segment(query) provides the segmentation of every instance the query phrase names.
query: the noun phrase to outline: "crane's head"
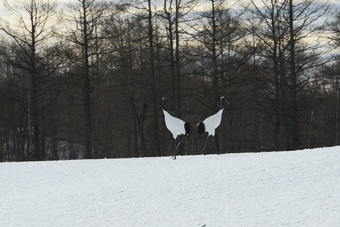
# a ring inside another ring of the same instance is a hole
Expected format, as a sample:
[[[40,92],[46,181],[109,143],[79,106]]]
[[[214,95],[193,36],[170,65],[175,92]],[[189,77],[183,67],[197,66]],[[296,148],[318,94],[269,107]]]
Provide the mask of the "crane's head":
[[[224,103],[225,101],[228,105],[230,103],[224,98],[226,97],[222,96],[220,98],[221,105],[221,109],[224,108]]]
[[[163,96],[162,99],[162,107],[164,110],[164,105],[167,99],[167,97]]]

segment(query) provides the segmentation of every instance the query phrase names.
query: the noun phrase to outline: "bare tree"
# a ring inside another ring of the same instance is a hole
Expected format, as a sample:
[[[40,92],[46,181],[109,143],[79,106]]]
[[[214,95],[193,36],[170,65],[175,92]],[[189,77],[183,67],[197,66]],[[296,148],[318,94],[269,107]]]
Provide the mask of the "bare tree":
[[[76,64],[79,70],[76,74],[81,77],[82,85],[80,86],[82,91],[83,116],[84,128],[84,132],[83,136],[85,140],[85,158],[94,158],[93,149],[94,138],[93,117],[94,111],[92,101],[94,92],[93,89],[93,82],[99,76],[94,74],[99,70],[95,70],[99,54],[98,51],[98,40],[97,27],[100,25],[106,11],[107,7],[104,2],[93,0],[78,0],[76,4],[70,4],[68,9],[71,9],[71,15],[66,21],[69,28],[69,33],[67,40],[73,44],[67,51],[70,61]],[[81,59],[77,58],[80,53]],[[73,27],[69,26],[73,25]]]
[[[152,109],[153,127],[152,131],[153,137],[152,135],[153,141],[153,154],[160,154],[161,152],[160,138],[159,133],[158,112],[159,103],[157,98],[158,96],[156,92],[156,83],[155,64],[154,43],[153,39],[154,39],[153,17],[154,15],[153,14],[151,0],[147,0],[147,5],[148,3],[147,10],[148,31],[149,49],[150,70],[151,78],[151,91]]]
[[[181,49],[180,45],[182,45],[184,40],[181,36],[186,33],[185,29],[189,27],[185,24],[191,19],[189,15],[192,14],[194,9],[197,4],[197,0],[184,1],[178,0],[164,0],[163,9],[158,13],[166,22],[166,28],[168,43],[168,47],[170,67],[172,90],[174,91],[176,110],[176,115],[181,117],[182,113],[182,96],[181,92],[182,88],[181,79],[182,76],[181,69],[183,66],[183,61],[181,55]]]
[[[127,133],[127,131],[131,131],[130,135],[133,134],[133,140],[132,150],[130,153],[131,156],[144,156],[147,154],[146,139],[146,132],[145,128],[147,104],[149,89],[149,70],[145,68],[148,61],[144,56],[148,49],[148,40],[147,23],[141,19],[142,15],[137,15],[134,17],[123,18],[118,13],[110,14],[110,16],[105,24],[104,33],[109,43],[109,53],[106,57],[108,62],[110,62],[108,69],[111,73],[111,83],[119,86],[114,88],[117,89],[122,88],[124,91],[120,99],[123,100],[127,107],[129,114],[125,115],[129,117],[130,123],[126,128],[126,131],[120,133]],[[121,110],[117,110],[116,112],[121,115],[123,114]]]
[[[241,16],[244,12],[243,10],[237,11],[232,8],[233,6],[229,7],[225,1],[221,0],[209,0],[207,4],[207,10],[199,13],[199,17],[196,21],[192,22],[195,33],[191,36],[203,46],[203,55],[202,70],[198,70],[203,76],[203,83],[207,84],[203,94],[200,94],[200,98],[203,103],[205,103],[208,110],[217,111],[219,106],[219,96],[223,95],[227,95],[228,87],[233,83],[232,78],[237,74],[236,70],[246,63],[248,58],[246,52],[240,51],[241,41],[244,38],[245,34],[240,22]],[[218,133],[216,135],[217,145],[219,149],[219,138]]]
[[[44,159],[44,153],[41,149],[41,127],[43,111],[42,104],[42,93],[43,85],[47,78],[51,75],[43,61],[47,58],[50,53],[45,52],[45,48],[49,45],[53,43],[54,32],[56,29],[56,5],[55,1],[46,0],[38,1],[39,0],[25,1],[20,0],[14,1],[6,1],[4,3],[8,10],[11,11],[16,19],[10,18],[11,22],[6,22],[2,21],[0,29],[10,37],[19,48],[22,54],[21,58],[22,62],[18,64],[12,61],[13,67],[20,68],[21,72],[21,78],[27,82],[27,101],[28,99],[27,111],[29,120],[28,123],[29,133],[32,138],[33,152],[33,160],[40,160]]]
[[[268,66],[265,72],[273,74],[274,78],[271,80],[274,88],[273,95],[268,94],[269,97],[273,97],[271,102],[273,106],[273,110],[274,118],[273,122],[274,126],[274,133],[275,149],[280,149],[281,145],[280,145],[282,138],[282,130],[284,129],[283,108],[283,100],[285,89],[285,60],[285,55],[286,49],[285,38],[287,35],[287,25],[282,23],[284,17],[284,13],[288,3],[287,1],[268,1],[264,0],[259,3],[251,0],[251,4],[253,7],[250,11],[251,13],[250,18],[254,19],[245,24],[249,32],[255,36],[265,49],[263,56],[270,61],[271,68]],[[265,91],[271,91],[271,89],[265,89]],[[254,26],[258,29],[253,30]],[[261,24],[256,24],[258,22]]]
[[[286,16],[286,20],[289,27],[289,39],[288,43],[289,49],[289,69],[290,71],[288,88],[290,92],[290,103],[289,114],[291,122],[291,148],[294,149],[300,148],[301,144],[299,140],[300,135],[299,122],[299,115],[298,92],[305,81],[310,78],[306,78],[303,72],[308,70],[311,67],[315,67],[306,62],[305,59],[308,59],[308,62],[313,62],[316,56],[315,51],[316,46],[321,49],[319,44],[308,44],[306,40],[307,39],[314,36],[320,37],[320,32],[325,24],[325,18],[322,23],[319,21],[329,13],[329,6],[328,4],[311,1],[304,1],[295,3],[291,0],[289,0],[288,9]]]
[[[151,148],[149,153],[148,150],[146,155],[161,155],[161,145],[159,131],[159,112],[160,108],[159,97],[157,90],[157,86],[159,75],[156,75],[156,69],[155,38],[155,29],[154,18],[155,14],[154,10],[154,6],[151,0],[131,0],[132,4],[135,9],[139,10],[143,17],[139,18],[145,20],[147,24],[147,31],[148,53],[147,57],[149,61],[148,65],[149,75],[149,83],[148,88],[150,104],[151,118],[151,121],[149,129],[151,135],[150,142]]]

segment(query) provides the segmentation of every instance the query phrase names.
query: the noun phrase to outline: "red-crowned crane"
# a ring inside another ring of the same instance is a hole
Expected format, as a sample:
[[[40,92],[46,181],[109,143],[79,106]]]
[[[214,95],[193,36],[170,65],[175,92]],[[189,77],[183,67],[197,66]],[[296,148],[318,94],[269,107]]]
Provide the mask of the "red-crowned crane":
[[[206,118],[205,120],[197,124],[198,131],[199,135],[200,135],[205,132],[208,132],[208,136],[206,138],[205,143],[203,149],[203,154],[205,154],[205,150],[206,146],[209,136],[213,136],[213,142],[216,153],[218,153],[215,141],[214,140],[215,132],[216,128],[220,125],[224,108],[224,102],[226,101],[224,97],[223,96],[220,98],[221,106],[221,107],[219,111],[215,114]]]
[[[163,97],[162,100],[162,109],[164,116],[166,126],[171,133],[175,141],[175,148],[172,157],[174,159],[176,159],[177,150],[180,143],[179,135],[181,135],[183,134],[189,137],[191,133],[191,127],[190,123],[184,121],[180,119],[173,116],[167,112],[164,108],[165,103],[166,101],[166,97]],[[178,142],[177,144],[177,140],[178,138]]]

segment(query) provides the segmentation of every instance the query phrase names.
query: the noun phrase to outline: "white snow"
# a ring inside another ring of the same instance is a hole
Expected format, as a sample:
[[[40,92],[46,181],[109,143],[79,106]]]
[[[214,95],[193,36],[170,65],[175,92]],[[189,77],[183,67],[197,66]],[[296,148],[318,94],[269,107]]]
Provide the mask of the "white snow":
[[[248,226],[340,226],[340,147],[327,148],[288,152],[194,156],[180,156],[174,161],[171,157],[128,159],[120,159],[8,163],[0,163],[0,226],[125,226],[129,227],[138,226]]]

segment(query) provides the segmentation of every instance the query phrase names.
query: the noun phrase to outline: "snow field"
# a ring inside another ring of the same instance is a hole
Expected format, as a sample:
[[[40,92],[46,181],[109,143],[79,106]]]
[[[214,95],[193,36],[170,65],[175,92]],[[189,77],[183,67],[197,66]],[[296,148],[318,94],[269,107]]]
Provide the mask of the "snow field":
[[[0,226],[137,226],[273,226],[340,226],[340,147],[333,147],[299,151],[244,154],[235,154],[196,156],[178,156],[177,160],[173,160],[169,157],[153,158],[90,160],[10,163],[0,163]]]

